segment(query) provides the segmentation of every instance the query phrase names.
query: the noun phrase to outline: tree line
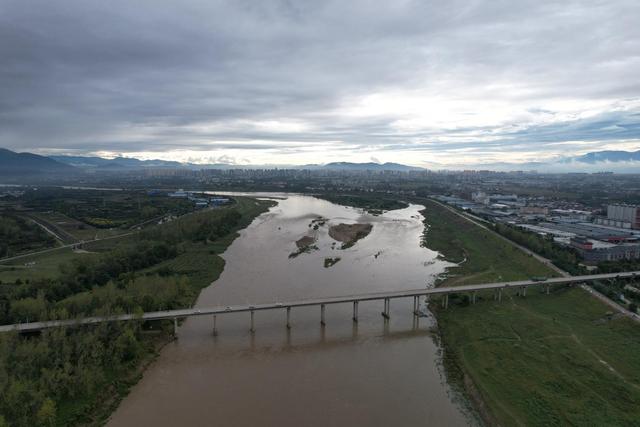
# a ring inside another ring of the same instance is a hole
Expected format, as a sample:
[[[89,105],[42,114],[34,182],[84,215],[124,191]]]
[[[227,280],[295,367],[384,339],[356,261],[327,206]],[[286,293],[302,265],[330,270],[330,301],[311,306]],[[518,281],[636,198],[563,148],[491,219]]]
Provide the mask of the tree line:
[[[584,268],[578,265],[581,259],[579,254],[571,248],[564,248],[559,246],[554,242],[552,237],[543,237],[535,233],[517,228],[506,224],[496,223],[492,226],[495,231],[509,239],[550,260],[558,267],[574,275],[584,273]]]
[[[67,425],[95,422],[92,418],[99,408],[105,413],[118,402],[105,403],[105,396],[119,396],[134,383],[140,364],[154,353],[157,343],[167,341],[170,325],[165,322],[150,322],[134,321],[55,329],[32,335],[4,334],[0,336],[0,426]],[[138,234],[133,242],[124,240],[119,246],[104,253],[83,254],[82,258],[62,265],[56,277],[0,284],[0,323],[4,324],[38,319],[65,318],[174,309],[190,306],[198,292],[186,276],[178,275],[167,269],[152,267],[183,253],[189,245],[225,238],[249,222],[251,215],[243,215],[237,207],[217,210],[197,212]]]

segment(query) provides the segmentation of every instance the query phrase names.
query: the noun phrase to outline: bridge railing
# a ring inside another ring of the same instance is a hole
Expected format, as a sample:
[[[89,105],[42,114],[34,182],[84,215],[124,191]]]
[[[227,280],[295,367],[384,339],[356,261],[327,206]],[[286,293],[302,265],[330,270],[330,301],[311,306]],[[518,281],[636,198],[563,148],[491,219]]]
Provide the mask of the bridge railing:
[[[390,320],[390,300],[401,298],[413,298],[413,314],[419,317],[419,298],[440,295],[443,308],[448,308],[450,293],[468,293],[472,304],[476,303],[478,291],[493,291],[494,300],[501,301],[504,289],[516,289],[519,295],[526,296],[527,289],[532,286],[540,286],[548,295],[552,286],[590,282],[598,280],[617,279],[631,279],[640,278],[640,271],[630,272],[578,276],[531,280],[431,288],[330,297],[284,302],[276,302],[263,304],[202,308],[196,308],[151,312],[139,314],[123,314],[111,316],[96,316],[78,319],[64,320],[55,320],[5,325],[0,325],[0,333],[14,331],[23,332],[38,331],[51,328],[84,325],[109,322],[141,320],[145,321],[164,320],[173,320],[175,333],[177,331],[178,319],[196,316],[213,316],[213,328],[215,334],[217,315],[246,312],[250,312],[250,330],[255,331],[254,316],[255,311],[274,310],[286,310],[286,327],[291,328],[291,310],[297,307],[320,306],[320,324],[326,325],[325,312],[325,305],[350,303],[353,307],[353,321],[357,322],[359,302],[382,300],[384,304],[381,314],[386,320]]]

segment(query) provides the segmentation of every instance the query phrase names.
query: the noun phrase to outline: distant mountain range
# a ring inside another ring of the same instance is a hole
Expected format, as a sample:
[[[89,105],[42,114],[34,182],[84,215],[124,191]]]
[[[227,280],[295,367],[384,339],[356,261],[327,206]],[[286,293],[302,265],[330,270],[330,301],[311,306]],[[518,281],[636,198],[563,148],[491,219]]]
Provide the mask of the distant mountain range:
[[[175,161],[153,160],[141,160],[133,158],[118,157],[111,159],[107,159],[99,157],[67,156],[49,156],[49,158],[61,163],[79,168],[86,169],[106,170],[111,169],[131,169],[154,168],[180,168],[189,165]]]
[[[284,168],[317,170],[372,171],[408,171],[425,170],[421,168],[397,163],[376,163],[334,162],[326,164],[286,165],[249,165],[181,163],[176,161],[156,160],[143,160],[121,157],[110,159],[86,156],[42,156],[30,153],[17,153],[0,147],[0,177],[15,177],[55,176],[77,174],[87,171],[100,172],[130,171],[154,168],[215,169],[241,169],[245,168],[258,169]],[[583,155],[559,158],[544,162],[514,163],[498,163],[454,166],[431,163],[430,169],[468,169],[506,171],[515,170],[535,170],[541,172],[587,172],[610,171],[622,173],[640,173],[640,150],[636,151],[607,151],[591,152]]]
[[[68,175],[79,171],[72,166],[62,163],[50,158],[30,153],[17,153],[6,149],[0,148],[0,176],[5,177],[15,177],[53,175],[57,176],[62,175]]]
[[[287,165],[247,165],[182,163],[175,161],[153,160],[140,160],[133,158],[118,157],[113,159],[108,159],[97,157],[69,156],[50,156],[49,158],[62,163],[78,168],[86,170],[104,171],[113,170],[159,168],[215,169],[229,169],[250,168],[255,169],[276,167],[281,168],[309,169],[314,170],[322,169],[331,170],[365,170],[380,171],[384,170],[397,171],[422,170],[422,168],[395,163],[386,163],[382,164],[370,162],[366,163],[336,162],[329,163],[324,165],[320,164],[313,164],[297,166]]]

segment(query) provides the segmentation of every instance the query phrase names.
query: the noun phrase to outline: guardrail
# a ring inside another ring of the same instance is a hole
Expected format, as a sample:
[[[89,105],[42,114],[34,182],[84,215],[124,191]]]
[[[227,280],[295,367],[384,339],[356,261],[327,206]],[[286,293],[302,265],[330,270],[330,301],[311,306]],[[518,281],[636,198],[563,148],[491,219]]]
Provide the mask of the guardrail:
[[[526,289],[531,286],[542,286],[548,294],[551,286],[575,283],[583,283],[598,280],[640,278],[640,271],[619,273],[602,274],[519,281],[504,282],[423,289],[406,290],[320,298],[283,302],[279,302],[251,305],[237,305],[221,307],[197,308],[151,312],[147,312],[140,314],[125,314],[110,316],[98,316],[68,320],[55,320],[5,325],[0,325],[0,332],[8,332],[13,331],[22,332],[39,331],[44,329],[69,326],[85,325],[108,322],[142,320],[147,321],[172,319],[177,330],[177,319],[195,316],[213,315],[214,319],[214,334],[216,330],[216,316],[233,313],[250,312],[251,316],[251,331],[254,331],[254,312],[268,310],[286,310],[286,327],[291,327],[290,318],[292,308],[314,306],[320,306],[321,310],[320,316],[321,324],[325,325],[325,306],[332,304],[352,303],[353,307],[353,320],[358,321],[358,303],[367,301],[384,300],[384,306],[382,316],[386,319],[390,319],[390,300],[401,298],[414,298],[413,313],[418,315],[418,298],[423,296],[444,295],[442,302],[443,308],[448,308],[448,295],[452,293],[471,293],[471,302],[476,303],[476,295],[477,291],[495,290],[494,298],[500,302],[502,295],[502,291],[506,289],[516,289],[526,296]]]

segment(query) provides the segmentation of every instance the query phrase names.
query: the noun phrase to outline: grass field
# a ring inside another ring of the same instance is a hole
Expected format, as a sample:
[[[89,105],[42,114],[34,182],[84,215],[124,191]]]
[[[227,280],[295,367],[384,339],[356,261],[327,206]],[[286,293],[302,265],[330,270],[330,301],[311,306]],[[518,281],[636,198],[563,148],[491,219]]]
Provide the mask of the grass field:
[[[62,230],[78,240],[90,240],[112,236],[123,233],[125,231],[118,229],[99,229],[58,212],[48,211],[50,212],[40,212],[33,215],[36,217],[42,219]]]
[[[500,304],[487,297],[475,305],[451,304],[447,310],[434,307],[444,348],[446,370],[452,382],[475,403],[487,423],[505,425],[640,425],[640,413],[640,327],[627,319],[612,315],[606,306],[578,288],[561,288],[547,295],[531,288],[525,298],[506,292]],[[465,221],[433,202],[427,201],[425,216],[430,228],[426,234],[426,246],[440,251],[449,259],[457,261],[467,258],[461,267],[451,269],[458,276],[447,279],[446,284],[474,283],[498,280],[524,279],[533,275],[552,275],[545,266],[528,256],[504,246],[509,245],[487,231]]]
[[[451,212],[433,201],[425,201],[426,209],[421,213],[426,217],[425,237],[424,242],[427,247],[438,250],[449,261],[459,263],[458,267],[449,270],[448,278],[443,283],[447,285],[458,285],[474,283],[486,283],[500,281],[506,281],[541,276],[553,277],[557,275],[554,271],[542,264],[533,257],[524,253],[513,245],[490,232]]]
[[[199,291],[210,284],[218,278],[222,272],[225,264],[224,259],[220,256],[239,234],[235,232],[212,242],[202,243],[190,243],[185,246],[185,252],[177,257],[154,266],[148,271],[160,271],[164,269],[169,269],[175,274],[187,276],[192,287]],[[272,202],[243,198],[237,198],[238,211],[242,213],[242,220],[237,230],[245,229],[255,217],[268,209]]]
[[[143,272],[156,271],[169,269],[176,274],[188,276],[195,289],[200,289],[215,280],[220,274],[224,266],[224,260],[219,256],[236,237],[237,233],[231,233],[223,238],[207,243],[187,243],[184,247],[186,251],[175,258],[159,264]],[[82,252],[75,252],[68,248],[64,248],[53,251],[26,257],[10,262],[0,263],[0,282],[7,283],[13,283],[16,279],[29,280],[56,276],[59,272],[60,265],[77,258],[81,259],[89,254]],[[245,228],[253,218],[268,209],[271,203],[244,198],[237,198],[237,207],[243,216],[239,229]],[[83,244],[83,249],[89,252],[104,252],[115,248],[133,244],[136,240],[135,234],[121,237]]]
[[[148,195],[145,191],[137,190],[112,191],[83,189],[68,189],[53,187],[46,187],[31,191],[27,191],[21,200],[24,206],[38,212],[56,212],[96,228],[108,229],[121,227],[126,228],[158,216],[169,213],[179,215],[193,211],[193,205],[189,200],[160,196],[156,197]]]
[[[110,250],[118,246],[129,244],[133,241],[133,236],[125,236],[121,238],[111,239],[83,244],[83,251],[73,251],[70,247],[57,249],[52,251],[20,258],[16,260],[0,263],[0,282],[7,283],[11,283],[18,279],[23,281],[51,277],[55,277],[59,272],[60,265],[75,259],[85,257],[92,252],[102,252]]]
[[[59,271],[59,266],[63,263],[68,262],[75,258],[84,255],[75,253],[69,248],[64,248],[38,255],[28,256],[12,262],[0,264],[0,281],[4,283],[11,283],[18,279],[25,280],[37,279],[56,276]]]

